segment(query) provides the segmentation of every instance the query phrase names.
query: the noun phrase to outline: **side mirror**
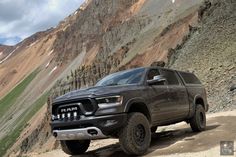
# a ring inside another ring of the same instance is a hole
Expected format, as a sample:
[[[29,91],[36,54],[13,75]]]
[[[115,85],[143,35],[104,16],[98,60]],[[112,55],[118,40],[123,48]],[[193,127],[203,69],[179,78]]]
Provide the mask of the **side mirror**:
[[[155,77],[151,80],[147,80],[147,83],[150,85],[161,82],[165,82],[167,80],[162,76],[164,75],[156,75],[158,76],[153,76]]]

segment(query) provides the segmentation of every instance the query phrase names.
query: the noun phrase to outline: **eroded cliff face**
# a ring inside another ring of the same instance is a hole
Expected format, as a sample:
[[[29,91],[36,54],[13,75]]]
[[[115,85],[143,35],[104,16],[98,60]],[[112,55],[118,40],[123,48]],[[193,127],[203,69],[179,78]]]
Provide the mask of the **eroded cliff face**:
[[[128,1],[122,0],[118,1],[114,0],[111,1],[105,0],[101,1],[90,1],[87,7],[83,10],[78,10],[74,16],[74,20],[69,23],[66,28],[62,30],[57,33],[57,38],[53,47],[54,51],[59,54],[56,58],[56,62],[63,63],[70,61],[82,51],[85,46],[87,51],[96,46],[99,47],[95,50],[98,52],[95,56],[99,59],[105,60],[109,55],[115,51],[115,49],[120,47],[124,44],[131,41],[136,35],[137,37],[137,32],[141,31],[149,22],[149,18],[131,18],[138,10],[138,5],[142,5],[144,2],[144,0],[136,0]]]
[[[55,42],[54,52],[60,54],[56,58],[56,60],[60,65],[69,61],[77,55],[86,50],[86,53],[81,66],[76,69],[71,71],[71,74],[59,81],[55,86],[53,94],[56,96],[60,95],[72,90],[78,89],[85,86],[90,86],[95,84],[97,80],[112,72],[124,69],[140,66],[148,66],[157,61],[162,61],[167,62],[168,58],[169,50],[178,46],[189,32],[189,25],[194,26],[198,20],[198,9],[202,1],[180,1],[174,4],[170,1],[153,1],[137,0],[135,1],[91,1],[83,11],[78,10],[74,21],[67,25],[66,29],[58,32],[58,37]],[[68,19],[63,22],[68,23],[69,19]]]

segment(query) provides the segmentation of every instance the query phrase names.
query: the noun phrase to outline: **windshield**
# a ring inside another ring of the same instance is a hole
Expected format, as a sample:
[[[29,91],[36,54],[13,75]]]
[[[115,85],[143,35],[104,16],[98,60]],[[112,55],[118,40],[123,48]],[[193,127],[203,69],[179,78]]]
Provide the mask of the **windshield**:
[[[96,86],[109,86],[120,85],[135,84],[139,84],[141,81],[144,74],[145,69],[143,68],[139,68],[141,69],[137,69],[126,71],[120,72],[109,75],[105,77],[96,84]]]

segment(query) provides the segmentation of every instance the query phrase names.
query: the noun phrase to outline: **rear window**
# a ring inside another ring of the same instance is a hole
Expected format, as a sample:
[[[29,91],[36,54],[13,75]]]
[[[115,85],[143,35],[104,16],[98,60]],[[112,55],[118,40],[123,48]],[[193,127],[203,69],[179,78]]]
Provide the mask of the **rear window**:
[[[201,84],[200,80],[193,74],[191,73],[179,72],[182,77],[183,78],[185,83],[188,84]]]
[[[179,82],[177,77],[174,71],[166,70],[167,69],[163,69],[161,70],[164,77],[166,78],[168,85],[179,85]]]

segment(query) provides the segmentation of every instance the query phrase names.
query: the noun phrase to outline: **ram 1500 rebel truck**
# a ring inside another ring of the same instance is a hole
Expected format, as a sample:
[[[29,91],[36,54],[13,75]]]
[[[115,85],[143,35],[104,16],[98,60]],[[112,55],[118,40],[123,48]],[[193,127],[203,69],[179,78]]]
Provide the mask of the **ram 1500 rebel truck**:
[[[159,67],[142,67],[110,74],[99,81],[94,87],[73,91],[66,94],[55,99],[52,104],[52,117],[51,126],[53,134],[57,140],[60,140],[63,151],[71,155],[80,154],[84,153],[88,149],[91,140],[112,137],[118,138],[122,149],[128,154],[137,155],[141,155],[146,153],[149,147],[151,140],[151,134],[156,131],[157,127],[171,124],[183,121],[190,123],[192,130],[197,132],[205,130],[206,124],[206,118],[205,113],[208,109],[208,105],[206,96],[206,92],[203,86],[195,75],[191,73],[178,71]]]

